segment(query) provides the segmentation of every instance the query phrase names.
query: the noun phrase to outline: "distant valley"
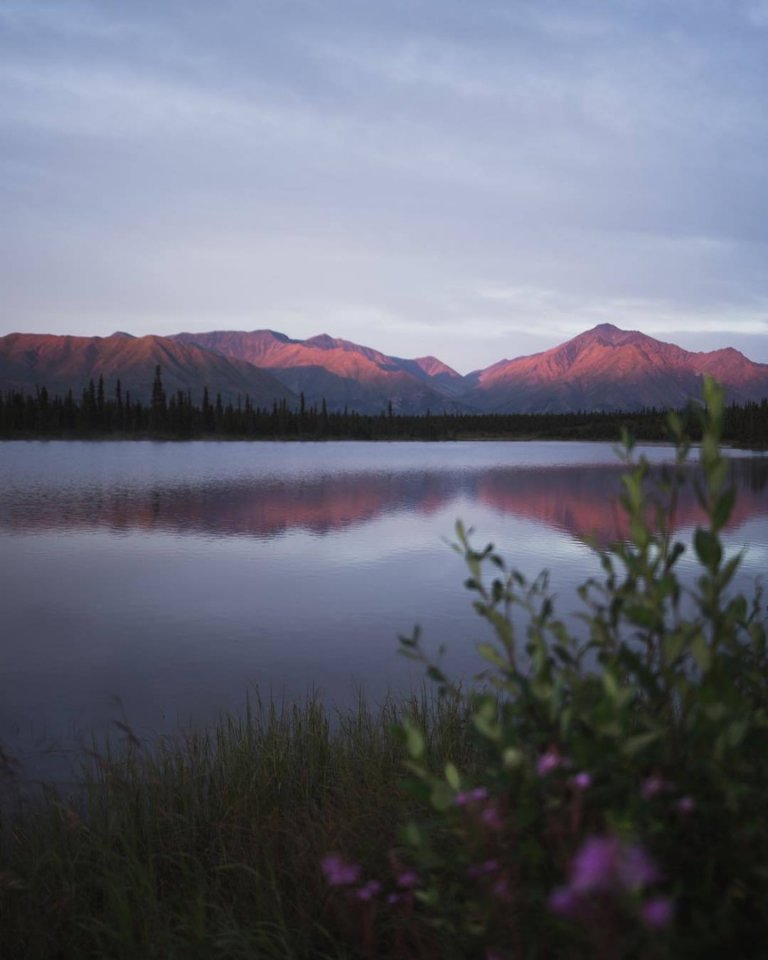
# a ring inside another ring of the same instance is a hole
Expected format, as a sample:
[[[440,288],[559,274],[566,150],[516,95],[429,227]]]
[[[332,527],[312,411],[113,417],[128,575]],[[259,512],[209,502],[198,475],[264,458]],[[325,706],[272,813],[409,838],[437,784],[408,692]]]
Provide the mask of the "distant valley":
[[[137,337],[119,332],[108,337],[80,337],[13,333],[0,339],[0,392],[31,392],[44,387],[52,394],[79,396],[90,380],[102,379],[105,393],[113,396],[119,379],[122,393],[146,404],[150,398],[156,367],[161,366],[163,386],[169,396],[180,391],[199,404],[206,388],[212,401],[219,395],[224,403],[250,398],[254,406],[269,407],[276,403],[295,408],[301,404],[375,415],[390,409],[395,413],[566,413],[580,411],[629,411],[652,407],[678,408],[699,395],[702,376],[710,373],[724,385],[728,400],[742,403],[768,397],[768,364],[755,363],[731,347],[707,353],[691,352],[640,333],[603,323],[547,351],[498,363],[463,376],[435,357],[407,359],[387,355],[368,347],[323,335],[300,341],[267,329],[250,332],[225,331]]]

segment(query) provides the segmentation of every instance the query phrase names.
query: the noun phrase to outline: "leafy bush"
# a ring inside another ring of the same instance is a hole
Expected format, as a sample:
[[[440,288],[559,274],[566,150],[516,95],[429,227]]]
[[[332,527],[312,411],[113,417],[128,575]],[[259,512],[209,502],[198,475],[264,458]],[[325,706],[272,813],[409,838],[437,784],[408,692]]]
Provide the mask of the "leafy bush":
[[[455,547],[466,559],[476,612],[490,624],[495,638],[478,649],[490,667],[470,694],[476,757],[470,770],[451,762],[436,770],[421,726],[404,720],[400,729],[407,752],[408,788],[429,812],[402,825],[387,877],[366,877],[358,866],[333,853],[322,864],[329,884],[337,890],[338,904],[357,924],[359,948],[368,957],[390,949],[400,957],[568,958],[765,956],[768,923],[768,671],[765,619],[759,587],[751,600],[731,589],[740,558],[725,556],[720,536],[735,503],[719,445],[723,411],[722,390],[706,381],[697,493],[706,521],[692,536],[698,574],[692,587],[684,586],[678,571],[686,546],[673,537],[676,502],[691,447],[679,416],[670,417],[677,462],[649,492],[649,465],[625,437],[624,509],[629,518],[630,538],[598,551],[603,574],[580,587],[582,635],[557,618],[545,574],[530,583],[489,547],[477,551],[459,523]],[[418,632],[401,640],[405,654],[422,662],[444,698],[467,697],[424,652]]]

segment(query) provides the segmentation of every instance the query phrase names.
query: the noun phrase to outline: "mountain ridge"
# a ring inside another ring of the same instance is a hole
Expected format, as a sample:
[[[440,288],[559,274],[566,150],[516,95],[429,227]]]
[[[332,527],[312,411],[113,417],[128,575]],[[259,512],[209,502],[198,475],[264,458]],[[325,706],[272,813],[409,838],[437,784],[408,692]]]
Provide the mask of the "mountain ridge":
[[[651,407],[678,408],[701,395],[701,378],[708,373],[723,383],[728,401],[744,402],[768,397],[768,365],[753,362],[731,346],[708,352],[693,352],[642,333],[603,323],[541,353],[502,360],[463,376],[435,356],[410,359],[388,355],[373,348],[322,333],[301,341],[274,330],[185,332],[166,337],[151,335],[138,338],[120,331],[104,338],[15,333],[0,338],[0,390],[32,391],[44,385],[51,392],[82,391],[90,378],[104,377],[106,390],[113,390],[118,376],[134,398],[148,400],[156,365],[161,365],[165,392],[190,391],[197,402],[206,386],[212,398],[220,392],[224,401],[250,396],[255,405],[266,406],[282,401],[297,407],[303,394],[305,404],[376,415],[389,409],[396,413],[456,412],[477,413],[545,413],[630,411]]]
[[[146,403],[151,395],[156,366],[161,366],[163,385],[167,395],[180,390],[191,393],[194,402],[199,403],[207,386],[212,399],[219,393],[225,402],[248,394],[256,405],[270,405],[275,401],[297,402],[295,395],[269,373],[237,359],[214,354],[192,344],[177,343],[169,338],[152,335],[137,337],[119,333],[104,337],[83,337],[16,333],[0,338],[0,390],[16,389],[25,392],[44,386],[49,392],[64,394],[70,389],[77,394],[93,379],[103,378],[105,390],[111,396],[119,378],[123,393],[130,391],[132,398]]]

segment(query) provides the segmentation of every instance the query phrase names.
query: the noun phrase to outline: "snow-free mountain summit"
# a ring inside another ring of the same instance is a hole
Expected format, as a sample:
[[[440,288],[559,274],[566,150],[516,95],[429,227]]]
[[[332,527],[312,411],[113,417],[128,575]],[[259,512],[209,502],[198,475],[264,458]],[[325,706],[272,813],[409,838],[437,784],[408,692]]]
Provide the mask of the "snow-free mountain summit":
[[[254,404],[264,406],[280,401],[294,407],[303,393],[306,404],[376,415],[390,408],[397,413],[420,414],[447,411],[514,413],[636,410],[651,407],[678,408],[701,396],[702,375],[710,374],[724,385],[728,401],[745,402],[768,398],[768,364],[755,363],[731,347],[705,353],[691,352],[636,331],[626,331],[606,322],[544,352],[499,362],[464,377],[435,357],[404,359],[324,334],[301,341],[271,330],[183,333],[170,337],[134,337],[118,333],[106,338],[16,334],[0,338],[0,390],[29,392],[45,386],[49,392],[79,394],[92,378],[103,377],[106,392],[114,391],[117,378],[135,399],[147,401],[156,365],[161,365],[166,389],[188,391],[197,402],[206,386],[212,398],[219,392],[226,401],[249,396]]]

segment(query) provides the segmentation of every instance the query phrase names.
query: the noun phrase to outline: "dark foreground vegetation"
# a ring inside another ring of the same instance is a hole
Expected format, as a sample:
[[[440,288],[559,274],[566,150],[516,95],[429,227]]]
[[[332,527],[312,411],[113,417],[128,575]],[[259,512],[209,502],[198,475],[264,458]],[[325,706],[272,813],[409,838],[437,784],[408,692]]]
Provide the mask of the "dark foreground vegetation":
[[[248,397],[224,403],[220,395],[210,399],[206,391],[199,406],[182,390],[167,397],[158,367],[150,404],[141,403],[122,391],[119,380],[113,397],[105,395],[103,380],[91,381],[80,397],[51,395],[44,387],[32,395],[12,391],[0,396],[0,439],[53,438],[105,439],[160,439],[365,440],[553,439],[616,440],[625,429],[640,441],[668,441],[667,412],[653,408],[636,412],[584,412],[553,414],[473,414],[438,412],[416,415],[394,414],[391,405],[378,416],[361,414],[354,411],[328,411],[324,401],[319,407],[306,405],[302,396],[298,409],[290,409],[284,401],[269,408],[255,407]],[[749,447],[768,446],[768,398],[762,401],[731,405],[724,410],[723,441]],[[691,438],[698,439],[698,422],[691,421]]]
[[[117,756],[94,757],[94,772],[75,796],[49,790],[42,799],[7,811],[0,827],[0,940],[4,958],[381,958],[475,960],[764,957],[768,936],[768,656],[764,600],[732,589],[739,557],[725,557],[719,536],[735,502],[719,447],[723,397],[709,382],[702,424],[700,499],[708,518],[686,549],[671,534],[678,485],[688,473],[675,467],[652,492],[647,490],[648,464],[627,450],[623,505],[630,518],[631,539],[600,551],[603,576],[582,586],[584,631],[557,619],[545,576],[529,583],[489,547],[478,551],[459,525],[456,546],[467,562],[475,609],[488,623],[492,639],[478,648],[489,669],[474,689],[460,689],[423,651],[418,633],[401,640],[403,652],[424,663],[435,697],[373,711],[364,706],[331,722],[317,702],[289,709],[256,708],[207,732],[149,749],[131,740]],[[680,559],[690,548],[698,572],[686,588],[677,576]],[[678,418],[670,418],[681,468],[690,447]]]

